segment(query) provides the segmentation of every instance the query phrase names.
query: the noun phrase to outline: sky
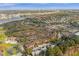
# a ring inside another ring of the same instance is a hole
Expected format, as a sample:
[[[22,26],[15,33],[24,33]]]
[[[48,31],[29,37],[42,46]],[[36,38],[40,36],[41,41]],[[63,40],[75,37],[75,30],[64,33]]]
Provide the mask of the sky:
[[[79,3],[0,3],[0,10],[22,10],[20,9],[24,10],[31,9],[33,10],[34,9],[38,10],[36,9],[79,9]]]

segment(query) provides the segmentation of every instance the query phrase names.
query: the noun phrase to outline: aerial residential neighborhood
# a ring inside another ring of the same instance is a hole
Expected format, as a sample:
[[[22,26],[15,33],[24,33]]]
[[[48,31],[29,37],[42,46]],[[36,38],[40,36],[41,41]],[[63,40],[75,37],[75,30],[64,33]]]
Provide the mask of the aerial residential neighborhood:
[[[45,7],[54,6],[54,4],[36,4],[34,5],[37,9],[35,10],[31,9],[27,10],[29,9],[20,9],[22,10],[18,9],[14,10],[15,9],[11,10],[13,9],[3,10],[1,8],[0,13],[0,56],[79,56],[79,10],[77,9],[42,9],[43,7],[44,6]],[[21,6],[18,5],[27,6],[29,6],[26,4],[16,4],[15,3],[15,8],[16,6],[17,5],[18,7],[17,8]],[[36,7],[39,5],[43,6],[42,7]],[[71,8],[71,5],[67,5],[67,7],[70,6]],[[58,4],[58,5],[62,5],[63,6],[62,4]],[[29,5],[30,7],[31,5],[31,4]],[[6,8],[8,8],[7,6]],[[37,8],[39,8],[41,9],[39,9]]]

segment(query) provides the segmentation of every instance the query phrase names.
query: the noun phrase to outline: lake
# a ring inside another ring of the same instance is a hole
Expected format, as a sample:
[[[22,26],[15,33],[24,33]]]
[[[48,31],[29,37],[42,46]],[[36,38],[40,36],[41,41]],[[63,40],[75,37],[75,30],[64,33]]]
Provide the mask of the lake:
[[[1,24],[13,21],[21,20],[25,18],[26,17],[13,17],[15,18],[8,19],[0,20],[0,24]]]

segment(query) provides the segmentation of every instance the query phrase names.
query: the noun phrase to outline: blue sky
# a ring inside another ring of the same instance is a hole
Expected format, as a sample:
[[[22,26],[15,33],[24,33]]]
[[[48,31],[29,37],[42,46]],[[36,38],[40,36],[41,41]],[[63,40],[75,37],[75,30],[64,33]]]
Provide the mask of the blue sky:
[[[0,3],[0,10],[15,10],[28,9],[79,9],[79,3]]]

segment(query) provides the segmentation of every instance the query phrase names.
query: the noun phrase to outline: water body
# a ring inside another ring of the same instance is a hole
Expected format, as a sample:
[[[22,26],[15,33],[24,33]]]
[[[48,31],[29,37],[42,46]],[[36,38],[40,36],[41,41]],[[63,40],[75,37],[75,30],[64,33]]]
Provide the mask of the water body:
[[[34,18],[34,16],[28,15],[25,17],[14,17],[10,19],[5,19],[1,20],[0,18],[0,24],[1,24],[14,21],[26,19],[24,18]]]
[[[13,17],[15,18],[7,19],[0,20],[0,24],[1,24],[14,21],[21,20],[22,20],[26,17]]]

